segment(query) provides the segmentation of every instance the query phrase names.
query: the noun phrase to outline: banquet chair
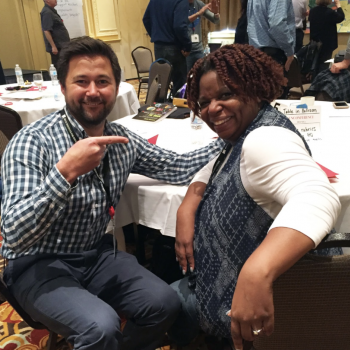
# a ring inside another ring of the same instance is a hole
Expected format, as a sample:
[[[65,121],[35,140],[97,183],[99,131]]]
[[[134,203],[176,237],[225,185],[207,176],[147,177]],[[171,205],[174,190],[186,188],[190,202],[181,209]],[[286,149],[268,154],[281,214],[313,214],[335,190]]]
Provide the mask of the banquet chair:
[[[330,256],[323,256],[307,254],[276,280],[273,286],[273,294],[275,314],[275,325],[274,332],[270,337],[262,336],[256,337],[254,342],[245,342],[243,350],[282,350],[310,349],[325,350],[331,348],[338,350],[348,350],[350,345],[350,334],[349,330],[350,318],[350,255]],[[335,233],[328,236],[316,249],[332,247],[350,247],[350,233]]]
[[[151,50],[145,47],[141,46],[140,46],[136,48],[131,52],[131,54],[137,71],[138,77],[139,82],[138,97],[139,98],[141,88],[146,89],[148,89],[149,74],[149,70],[151,65],[153,61],[153,56]],[[146,87],[142,87],[143,84],[146,84]]]
[[[148,90],[145,104],[148,105],[150,105],[157,101],[160,91],[161,87],[160,80],[160,76],[158,75],[156,75],[151,83],[151,80],[150,83]]]
[[[12,295],[8,289],[2,278],[0,278],[0,290],[1,300],[5,299],[12,307],[18,314],[31,328],[36,329],[45,329],[49,331],[49,337],[46,349],[49,350],[53,350],[57,349],[60,344],[65,340],[61,339],[58,343],[57,340],[58,336],[56,332],[51,331],[41,323],[34,320],[24,311],[17,301]]]
[[[288,73],[287,71],[287,76],[286,76],[288,80],[287,86],[290,88],[289,93],[289,97],[287,98],[299,98],[303,96],[304,96],[305,92],[307,89],[311,84],[302,84],[302,76],[300,71],[300,67],[298,59],[295,55],[291,64]]]
[[[149,80],[151,83],[158,74],[159,77],[160,89],[158,97],[155,102],[166,102],[167,98],[167,96],[170,84],[172,70],[172,66],[170,62],[162,58],[160,58],[152,63],[149,73]]]
[[[18,113],[11,109],[4,106],[0,106],[0,160],[5,149],[7,145],[10,140],[22,127],[22,121]]]
[[[4,72],[2,66],[1,61],[0,60],[0,85],[2,85],[6,84],[6,80]]]

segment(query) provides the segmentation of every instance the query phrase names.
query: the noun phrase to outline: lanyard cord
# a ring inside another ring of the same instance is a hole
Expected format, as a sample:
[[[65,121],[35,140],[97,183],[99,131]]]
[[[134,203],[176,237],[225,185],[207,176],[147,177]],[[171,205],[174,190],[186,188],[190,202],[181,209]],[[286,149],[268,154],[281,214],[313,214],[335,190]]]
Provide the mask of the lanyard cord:
[[[109,188],[109,161],[108,152],[107,152],[105,157],[104,164],[102,170],[103,178],[99,175],[95,167],[93,170],[94,172],[102,186],[105,193],[106,193],[107,201],[110,206],[112,206],[112,203]],[[74,133],[73,128],[64,110],[62,110],[58,113],[60,113],[61,117],[63,120],[66,128],[74,144],[79,140],[78,136]]]
[[[223,164],[226,158],[233,146],[229,143],[226,143],[226,144],[220,154],[215,163],[213,167],[212,173],[208,182],[207,187],[211,185],[213,181],[219,170]]]

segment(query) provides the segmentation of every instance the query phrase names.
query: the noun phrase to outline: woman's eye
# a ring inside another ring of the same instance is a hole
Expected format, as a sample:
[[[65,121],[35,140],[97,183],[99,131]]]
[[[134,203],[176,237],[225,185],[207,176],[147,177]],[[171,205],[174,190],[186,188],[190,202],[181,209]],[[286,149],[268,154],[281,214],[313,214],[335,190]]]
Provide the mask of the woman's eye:
[[[227,93],[223,93],[221,96],[221,99],[224,100],[226,100],[231,98],[235,95],[231,92],[225,92]]]
[[[200,103],[199,104],[200,108],[203,109],[207,107],[208,107],[209,103],[208,101],[204,101]]]

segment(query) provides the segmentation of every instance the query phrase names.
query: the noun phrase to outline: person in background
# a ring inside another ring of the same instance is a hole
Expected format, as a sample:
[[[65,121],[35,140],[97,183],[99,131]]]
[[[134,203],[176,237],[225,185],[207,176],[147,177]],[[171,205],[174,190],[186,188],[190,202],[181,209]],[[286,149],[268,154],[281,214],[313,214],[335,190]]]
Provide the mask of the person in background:
[[[196,61],[204,56],[203,50],[202,37],[201,17],[202,15],[207,19],[213,23],[217,25],[220,21],[220,14],[216,13],[214,14],[211,10],[211,3],[205,5],[202,1],[198,0],[189,0],[188,33],[191,39],[192,44],[192,48],[190,54],[186,59],[187,63],[187,72],[191,69]]]
[[[58,77],[66,103],[65,107],[23,128],[11,139],[2,157],[1,174],[3,185],[1,232],[4,238],[1,253],[8,263],[3,277],[7,287],[25,311],[34,319],[65,338],[75,349],[94,350],[154,350],[161,342],[165,333],[177,316],[180,304],[176,294],[166,283],[140,265],[134,256],[118,250],[113,243],[113,235],[105,234],[130,172],[138,173],[175,184],[184,185],[189,183],[196,172],[218,153],[223,144],[223,140],[217,140],[206,147],[180,155],[151,144],[145,139],[118,124],[105,121],[115,104],[121,77],[121,70],[115,53],[105,42],[88,37],[83,37],[71,41],[62,51],[58,66]],[[128,320],[121,331],[121,318]]]
[[[303,22],[305,21],[306,17],[308,14],[308,0],[292,0],[295,18],[296,34],[296,41],[295,48],[294,52],[296,53],[300,50],[303,45],[304,32],[303,27]]]
[[[288,71],[294,57],[295,35],[295,19],[292,2],[291,0],[248,0],[247,11],[248,32],[249,44],[259,49],[269,55],[277,62],[284,67],[285,71]],[[286,98],[289,90],[285,88],[280,98]]]
[[[57,0],[44,0],[45,4],[40,14],[41,18],[41,26],[43,31],[46,50],[51,56],[51,61],[53,65],[57,68],[57,63],[59,58],[59,54],[61,50],[70,40],[69,34],[61,18],[55,9],[57,5]]]
[[[330,69],[332,73],[339,74],[341,70],[346,69],[348,69],[350,65],[350,37],[349,37],[345,54],[344,59],[342,62],[334,63],[331,67]]]
[[[154,44],[155,59],[163,58],[169,61],[173,66],[171,79],[173,83],[172,96],[174,97],[177,91],[185,84],[187,72],[186,57],[190,54],[192,45],[191,40],[188,34],[188,0],[150,0],[143,18],[143,22],[146,30]]]
[[[235,34],[235,44],[248,44],[249,42],[248,34],[247,29],[247,6],[248,0],[241,0],[241,15],[238,21]]]
[[[329,64],[324,62],[331,58],[333,52],[338,46],[338,42],[337,23],[341,23],[345,18],[341,5],[339,0],[334,1],[336,7],[335,11],[327,6],[331,5],[332,0],[316,0],[316,6],[310,10],[309,18],[310,26],[310,40],[313,40],[317,42],[322,42],[322,46],[319,54],[317,68],[317,73],[328,68]]]
[[[188,105],[226,144],[220,155],[203,168],[194,178],[177,213],[176,238],[175,248],[177,260],[186,277],[172,284],[182,302],[182,308],[177,319],[167,333],[180,347],[188,344],[197,334],[199,330],[233,341],[235,349],[243,349],[243,340],[253,341],[255,337],[272,334],[274,327],[273,283],[282,274],[322,241],[323,237],[332,230],[341,208],[339,198],[325,174],[313,159],[307,143],[287,117],[269,105],[280,93],[281,88],[285,83],[282,67],[267,55],[251,46],[237,44],[224,46],[197,62],[188,75],[187,88]],[[342,253],[340,249],[319,251],[323,255],[336,255]]]

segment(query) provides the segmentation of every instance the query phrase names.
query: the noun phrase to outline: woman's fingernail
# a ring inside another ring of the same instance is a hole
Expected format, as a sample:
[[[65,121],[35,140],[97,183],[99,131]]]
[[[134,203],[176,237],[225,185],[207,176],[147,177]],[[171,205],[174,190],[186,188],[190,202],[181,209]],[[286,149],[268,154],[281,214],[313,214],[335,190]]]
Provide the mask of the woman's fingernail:
[[[178,261],[178,257],[176,255],[176,261]]]
[[[190,267],[190,272],[193,273],[194,269],[193,267]]]
[[[230,317],[231,311],[232,310],[228,310],[226,313],[226,315]]]
[[[182,270],[182,274],[185,275],[186,275],[186,272],[183,268]]]

